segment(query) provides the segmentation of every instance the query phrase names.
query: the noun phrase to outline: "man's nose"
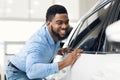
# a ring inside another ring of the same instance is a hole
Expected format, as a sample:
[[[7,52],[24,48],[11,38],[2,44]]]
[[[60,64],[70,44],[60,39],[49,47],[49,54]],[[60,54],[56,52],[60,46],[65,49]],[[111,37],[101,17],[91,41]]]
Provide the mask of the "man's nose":
[[[63,22],[62,27],[63,29],[67,29],[69,27],[68,24],[64,23]]]

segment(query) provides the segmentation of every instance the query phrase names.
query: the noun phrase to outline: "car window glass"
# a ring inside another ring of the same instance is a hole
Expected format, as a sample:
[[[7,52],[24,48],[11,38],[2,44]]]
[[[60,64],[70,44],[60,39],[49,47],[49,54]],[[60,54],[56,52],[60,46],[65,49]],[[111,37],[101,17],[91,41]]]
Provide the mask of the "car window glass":
[[[97,12],[92,15],[87,19],[85,21],[81,27],[81,28],[78,35],[77,36],[72,42],[71,47],[74,48],[80,48],[87,51],[90,51],[92,46],[94,45],[95,41],[95,40],[98,36],[100,32],[101,28],[102,30],[102,25],[107,15],[107,13],[110,7],[110,3],[108,4],[101,9],[97,11]],[[96,51],[95,49],[94,51]]]

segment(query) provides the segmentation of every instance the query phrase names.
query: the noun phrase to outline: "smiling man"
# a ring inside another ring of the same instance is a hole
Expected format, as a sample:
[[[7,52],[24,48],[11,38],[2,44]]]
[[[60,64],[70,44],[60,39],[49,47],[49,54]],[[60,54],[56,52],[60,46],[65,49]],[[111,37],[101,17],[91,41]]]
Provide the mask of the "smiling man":
[[[84,50],[76,49],[67,56],[63,61],[57,62],[52,62],[53,59],[57,53],[59,48],[60,48],[60,40],[61,40],[67,37],[67,34],[70,27],[69,24],[69,20],[67,11],[65,7],[61,5],[53,5],[49,7],[46,14],[46,23],[39,29],[41,30],[36,31],[29,39],[26,43],[22,50],[18,51],[20,52],[16,54],[10,59],[8,66],[7,64],[6,72],[6,76],[7,80],[41,80],[50,75],[55,73],[59,72],[59,70],[63,69],[63,68],[73,64],[83,51]],[[63,53],[60,54],[67,52],[69,52],[69,48],[68,50],[61,49],[64,51],[58,51]]]

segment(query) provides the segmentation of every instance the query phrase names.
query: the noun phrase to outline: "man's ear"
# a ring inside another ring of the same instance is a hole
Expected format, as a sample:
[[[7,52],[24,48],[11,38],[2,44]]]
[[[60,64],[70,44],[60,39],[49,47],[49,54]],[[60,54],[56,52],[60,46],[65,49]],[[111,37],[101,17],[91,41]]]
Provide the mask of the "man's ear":
[[[46,21],[48,27],[50,25],[50,21]]]

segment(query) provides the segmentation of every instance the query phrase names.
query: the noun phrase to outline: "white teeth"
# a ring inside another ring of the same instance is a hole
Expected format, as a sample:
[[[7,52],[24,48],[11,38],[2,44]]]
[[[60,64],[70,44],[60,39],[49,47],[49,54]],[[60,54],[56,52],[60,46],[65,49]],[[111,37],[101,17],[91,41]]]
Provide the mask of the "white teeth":
[[[60,30],[61,33],[65,34],[67,32],[64,30]]]

